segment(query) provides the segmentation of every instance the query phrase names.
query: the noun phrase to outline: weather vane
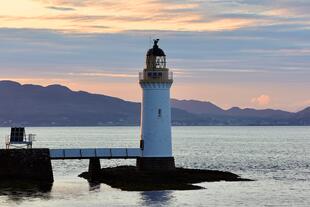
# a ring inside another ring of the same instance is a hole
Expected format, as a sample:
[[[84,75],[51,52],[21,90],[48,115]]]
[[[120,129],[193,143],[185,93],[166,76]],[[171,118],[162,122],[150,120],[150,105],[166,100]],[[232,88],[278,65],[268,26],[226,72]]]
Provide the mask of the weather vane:
[[[158,46],[158,43],[160,39],[153,39],[154,43],[154,46]]]

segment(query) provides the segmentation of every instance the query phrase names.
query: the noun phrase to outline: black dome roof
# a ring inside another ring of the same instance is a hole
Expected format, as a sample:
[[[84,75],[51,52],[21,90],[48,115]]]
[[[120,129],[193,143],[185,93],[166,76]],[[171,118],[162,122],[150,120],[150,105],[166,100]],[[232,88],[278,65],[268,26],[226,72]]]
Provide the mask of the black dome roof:
[[[166,56],[164,52],[160,47],[159,49],[157,42],[158,44],[159,39],[155,39],[154,42],[153,48],[149,49],[147,53],[147,56]]]

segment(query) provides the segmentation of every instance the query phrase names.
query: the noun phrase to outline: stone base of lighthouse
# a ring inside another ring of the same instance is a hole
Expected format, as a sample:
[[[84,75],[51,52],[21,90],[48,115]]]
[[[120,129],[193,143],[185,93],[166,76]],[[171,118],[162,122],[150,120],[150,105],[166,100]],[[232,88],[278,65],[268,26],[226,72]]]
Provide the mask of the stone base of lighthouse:
[[[174,170],[175,168],[175,162],[174,157],[139,157],[141,158],[137,158],[136,165],[139,170],[148,171],[161,171]]]

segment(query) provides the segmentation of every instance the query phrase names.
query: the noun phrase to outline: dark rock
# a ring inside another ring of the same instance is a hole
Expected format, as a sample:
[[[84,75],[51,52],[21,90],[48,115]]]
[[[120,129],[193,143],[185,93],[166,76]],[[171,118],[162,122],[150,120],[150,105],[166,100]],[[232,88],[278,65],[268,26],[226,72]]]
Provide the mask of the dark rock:
[[[98,178],[98,182],[104,183],[110,185],[111,187],[118,188],[122,190],[133,191],[142,191],[165,190],[187,190],[200,189],[203,187],[197,186],[192,184],[204,182],[225,181],[251,181],[248,179],[244,179],[237,175],[229,172],[218,171],[208,170],[190,169],[182,168],[175,168],[175,170],[157,172],[151,171],[140,171],[134,166],[118,166],[120,167],[106,168],[102,168],[100,178]],[[89,176],[88,172],[84,172],[78,176],[89,180]]]
[[[165,171],[170,170],[175,170],[175,162],[174,157],[140,157],[136,159],[136,165],[139,171],[140,170],[144,170],[161,171],[164,169]]]

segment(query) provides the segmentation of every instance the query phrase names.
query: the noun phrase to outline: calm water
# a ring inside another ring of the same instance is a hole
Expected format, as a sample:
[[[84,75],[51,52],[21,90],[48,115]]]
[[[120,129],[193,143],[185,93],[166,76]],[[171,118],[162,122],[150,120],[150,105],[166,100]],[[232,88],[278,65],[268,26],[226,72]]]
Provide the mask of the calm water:
[[[4,188],[0,192],[0,206],[30,206],[34,207],[55,206],[77,207],[96,206],[310,206],[310,127],[173,127],[173,134],[174,154],[178,166],[207,169],[226,170],[236,173],[246,178],[256,179],[254,182],[226,182],[200,183],[207,189],[191,191],[165,191],[143,192],[126,192],[111,188],[105,184],[91,185],[83,179],[76,177],[80,173],[87,170],[88,164],[87,160],[77,161],[53,161],[53,165],[55,182],[50,192],[28,191],[18,191]],[[73,127],[71,128],[27,128],[27,132],[37,134],[37,140],[33,146],[37,147],[48,147],[53,148],[68,147],[138,147],[139,127]],[[135,164],[132,160],[117,161],[113,160],[101,160],[101,166],[113,166],[121,164]],[[0,128],[0,138],[9,133],[9,128]]]

